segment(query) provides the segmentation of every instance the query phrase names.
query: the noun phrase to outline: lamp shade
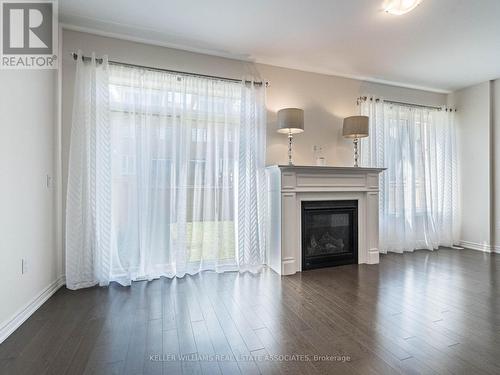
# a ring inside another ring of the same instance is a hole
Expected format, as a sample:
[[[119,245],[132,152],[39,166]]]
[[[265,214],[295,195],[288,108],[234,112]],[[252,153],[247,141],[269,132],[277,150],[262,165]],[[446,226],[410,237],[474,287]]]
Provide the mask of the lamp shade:
[[[369,118],[366,116],[351,116],[344,119],[343,124],[343,136],[346,138],[358,138],[367,137],[369,134]]]
[[[296,133],[300,133],[304,131],[304,112],[302,109],[294,108],[286,108],[278,111],[277,115],[278,117],[278,132],[287,134],[290,133],[294,134]]]

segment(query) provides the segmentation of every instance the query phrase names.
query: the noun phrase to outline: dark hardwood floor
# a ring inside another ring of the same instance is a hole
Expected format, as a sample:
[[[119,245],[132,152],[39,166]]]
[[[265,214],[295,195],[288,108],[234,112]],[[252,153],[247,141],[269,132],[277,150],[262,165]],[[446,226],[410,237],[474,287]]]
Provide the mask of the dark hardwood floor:
[[[78,291],[60,290],[0,346],[0,374],[165,374],[190,373],[259,374],[394,374],[398,373],[427,374],[500,374],[500,257],[469,250],[442,249],[435,252],[423,251],[382,256],[380,265],[347,266],[309,271],[282,278],[269,270],[257,275],[229,273],[223,274],[205,273],[180,279],[161,279],[150,282],[136,282],[130,288],[112,284],[109,288],[92,288]]]

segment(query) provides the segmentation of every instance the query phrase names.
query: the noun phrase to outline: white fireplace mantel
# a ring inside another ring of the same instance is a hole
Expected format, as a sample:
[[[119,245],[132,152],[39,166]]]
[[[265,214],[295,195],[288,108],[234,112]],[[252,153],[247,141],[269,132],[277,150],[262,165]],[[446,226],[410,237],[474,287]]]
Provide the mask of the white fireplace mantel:
[[[379,175],[385,168],[342,167],[274,165],[267,168],[269,199],[269,219],[270,219],[267,254],[269,266],[280,275],[289,275],[302,271],[301,212],[302,201],[321,200],[358,200],[358,263],[379,264],[379,255],[378,242],[379,234],[378,227]]]

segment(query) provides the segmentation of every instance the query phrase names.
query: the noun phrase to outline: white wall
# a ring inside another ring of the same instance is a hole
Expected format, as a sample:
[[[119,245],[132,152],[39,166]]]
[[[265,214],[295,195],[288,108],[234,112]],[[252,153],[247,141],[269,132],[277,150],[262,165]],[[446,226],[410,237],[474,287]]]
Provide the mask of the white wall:
[[[493,244],[494,230],[494,207],[495,185],[493,175],[493,167],[494,144],[492,136],[492,129],[491,82],[483,82],[483,83],[468,87],[450,94],[448,100],[449,104],[457,108],[456,119],[459,146],[462,223],[461,237],[462,245],[480,250],[490,251]]]
[[[322,145],[327,164],[339,166],[351,166],[353,162],[353,146],[352,141],[344,139],[342,135],[342,123],[344,117],[358,114],[356,100],[360,95],[371,94],[388,99],[432,105],[446,104],[446,95],[365,82],[357,80],[311,73],[266,65],[255,65],[261,76],[270,81],[270,86],[267,90],[268,125],[267,140],[267,164],[287,163],[287,137],[276,132],[276,112],[280,109],[286,107],[296,107],[305,109],[305,132],[294,137],[294,163],[303,165],[314,164],[313,151],[313,145]]]
[[[55,283],[62,271],[58,259],[55,241],[56,232],[55,223],[55,190],[46,188],[46,175],[55,176],[55,96],[57,71],[38,71],[0,70],[0,260],[0,343],[12,326],[8,323],[31,302],[35,300],[40,294]],[[21,274],[21,258],[28,260],[28,273]]]

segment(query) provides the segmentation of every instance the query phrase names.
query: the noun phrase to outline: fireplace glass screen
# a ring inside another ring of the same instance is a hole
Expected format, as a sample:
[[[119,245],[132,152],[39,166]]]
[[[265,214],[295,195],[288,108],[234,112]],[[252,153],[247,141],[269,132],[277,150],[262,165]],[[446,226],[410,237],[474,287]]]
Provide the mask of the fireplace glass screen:
[[[358,250],[357,247],[357,200],[345,200],[341,201],[306,201],[302,202],[302,270],[315,268],[347,264],[357,263]]]

